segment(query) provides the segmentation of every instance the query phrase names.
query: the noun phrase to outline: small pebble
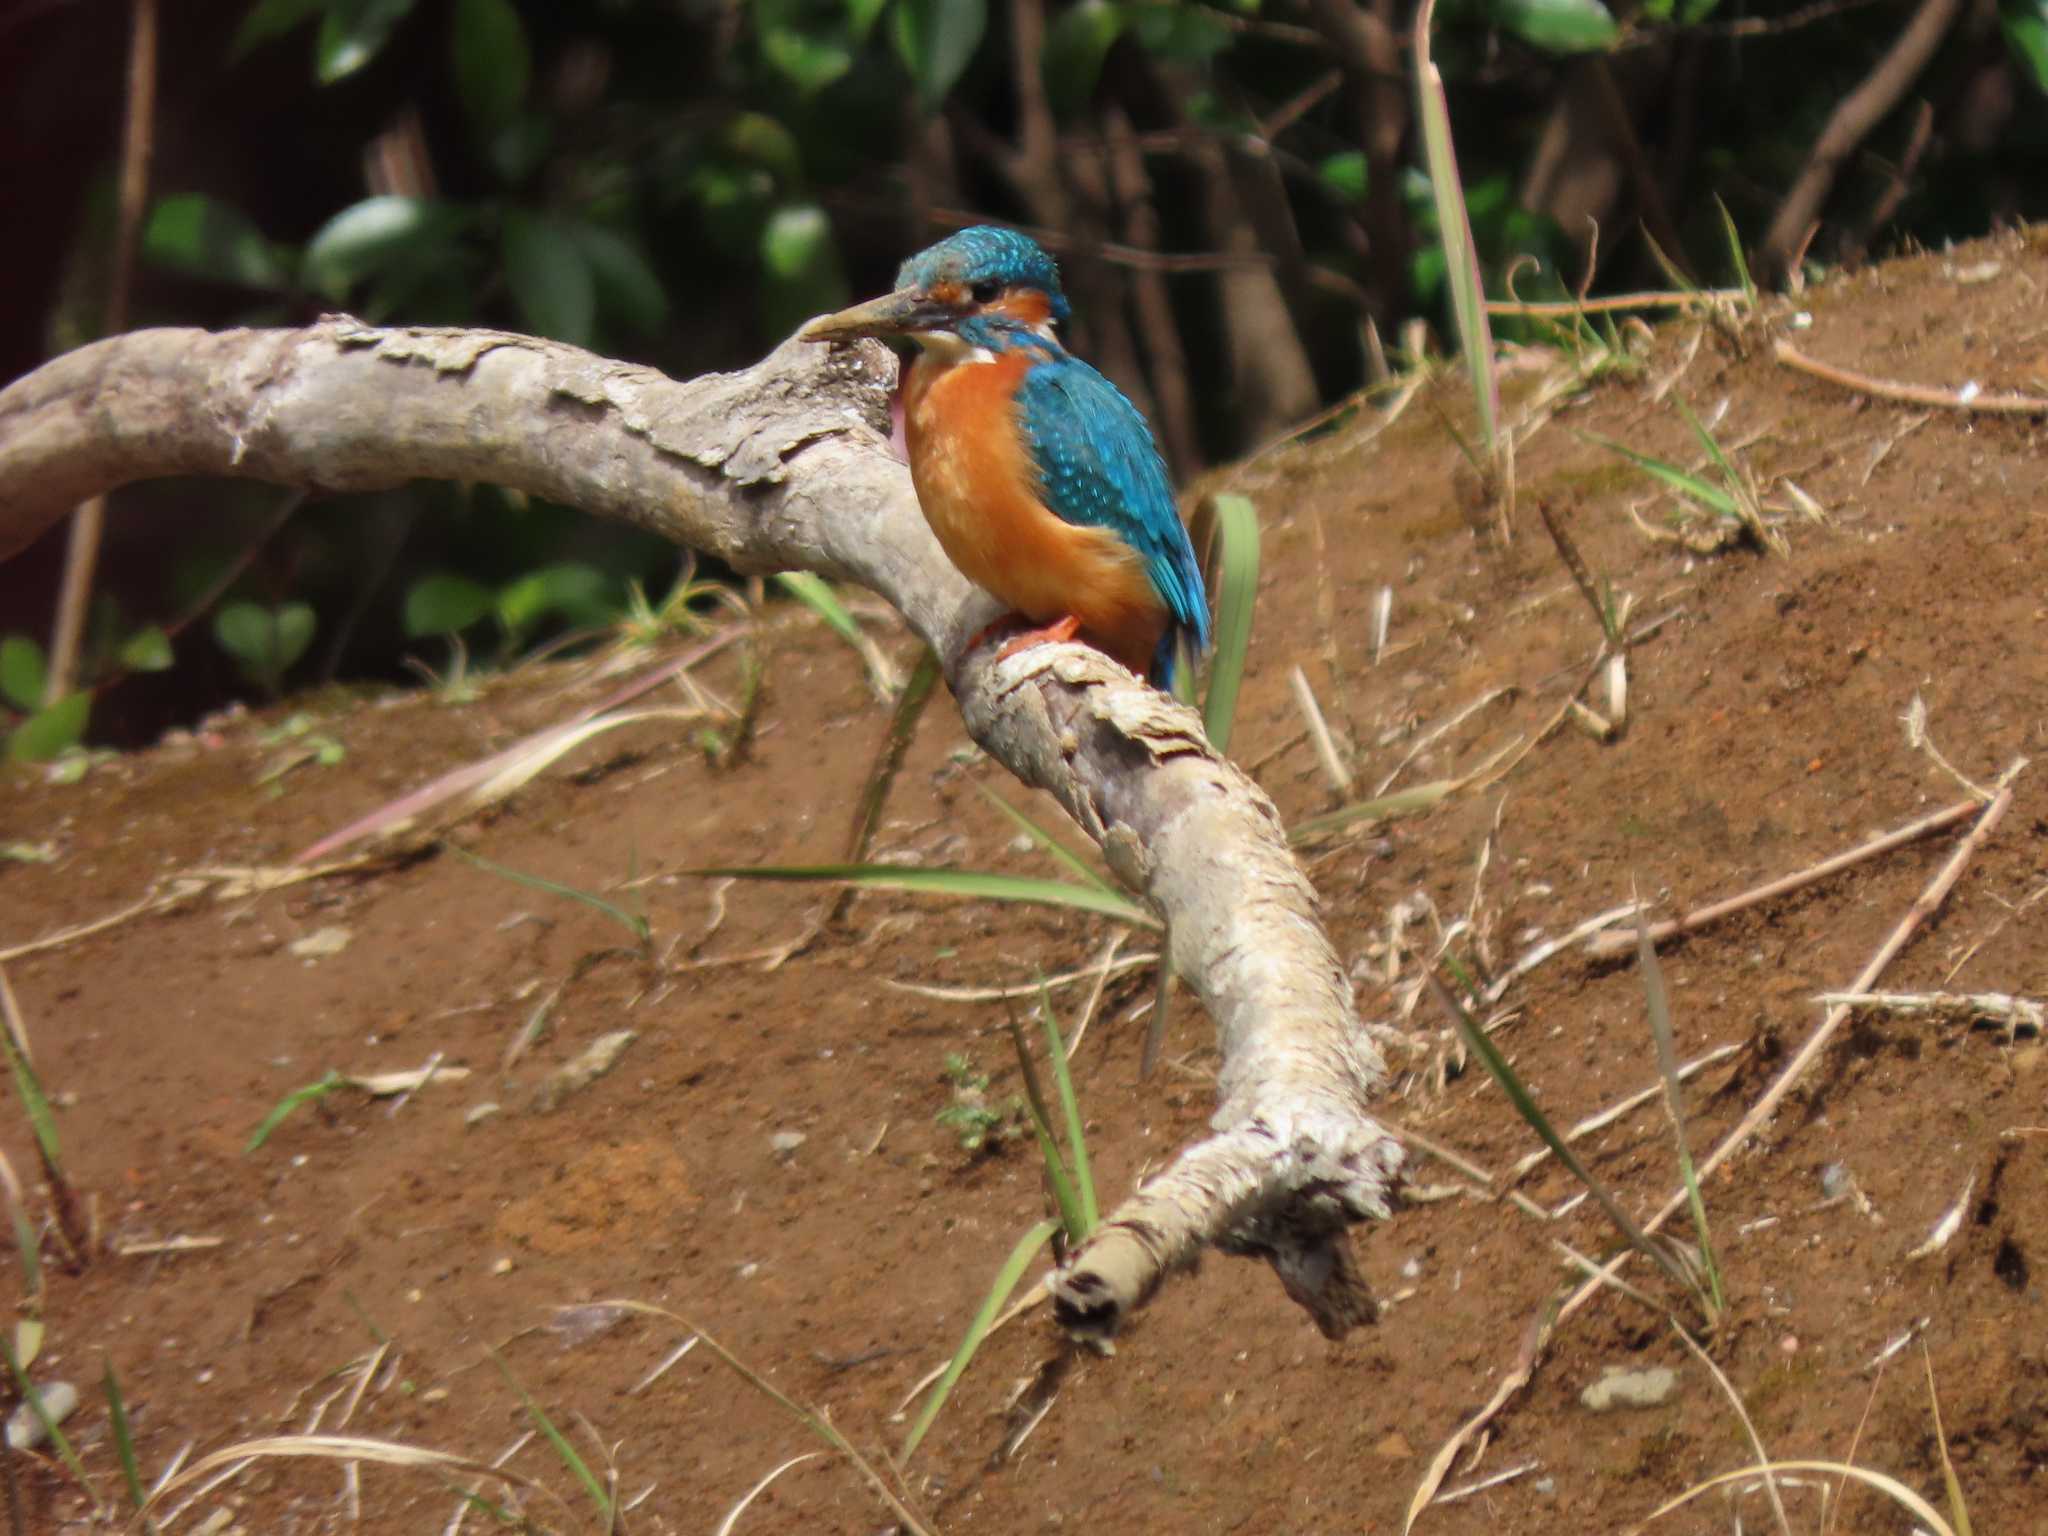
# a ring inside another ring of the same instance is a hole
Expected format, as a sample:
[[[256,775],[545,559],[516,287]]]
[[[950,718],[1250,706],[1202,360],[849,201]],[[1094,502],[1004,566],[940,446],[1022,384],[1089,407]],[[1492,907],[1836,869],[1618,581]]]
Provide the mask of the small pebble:
[[[494,1275],[503,1275],[511,1273],[514,1268],[514,1261],[509,1257],[501,1257],[492,1264],[490,1272]]]
[[[1848,1168],[1843,1163],[1833,1162],[1824,1166],[1819,1177],[1824,1198],[1834,1199],[1846,1192],[1852,1181]]]
[[[1676,1392],[1677,1373],[1666,1366],[1637,1371],[1609,1367],[1600,1379],[1584,1389],[1580,1399],[1583,1406],[1594,1412],[1604,1412],[1625,1408],[1646,1408],[1662,1404]]]
[[[770,1147],[776,1155],[786,1158],[795,1152],[808,1139],[805,1133],[793,1130],[782,1130],[770,1136]]]
[[[6,1419],[5,1440],[13,1450],[24,1451],[34,1448],[46,1438],[46,1429],[33,1404],[25,1401]],[[67,1381],[52,1381],[35,1390],[48,1419],[60,1423],[78,1407],[80,1397],[78,1389]]]

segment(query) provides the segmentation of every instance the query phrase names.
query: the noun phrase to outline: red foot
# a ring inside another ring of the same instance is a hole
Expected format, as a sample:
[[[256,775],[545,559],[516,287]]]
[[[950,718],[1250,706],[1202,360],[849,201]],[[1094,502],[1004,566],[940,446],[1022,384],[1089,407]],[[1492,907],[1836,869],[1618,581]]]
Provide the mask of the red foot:
[[[1067,615],[1042,628],[1027,628],[1005,641],[998,652],[997,660],[1005,660],[1031,647],[1045,643],[1072,641],[1078,634],[1081,626],[1078,617]],[[974,637],[968,648],[972,650],[991,639],[999,632],[1021,623],[1029,624],[1021,615],[1009,614],[987,626]]]

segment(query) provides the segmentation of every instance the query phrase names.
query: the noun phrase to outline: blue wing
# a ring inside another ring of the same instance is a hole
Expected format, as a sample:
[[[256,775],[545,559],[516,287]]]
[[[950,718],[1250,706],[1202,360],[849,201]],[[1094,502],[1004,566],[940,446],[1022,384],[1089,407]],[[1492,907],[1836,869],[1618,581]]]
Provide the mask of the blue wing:
[[[1178,513],[1166,469],[1144,417],[1108,379],[1081,360],[1062,354],[1032,367],[1021,380],[1017,395],[1023,429],[1041,478],[1046,506],[1066,522],[1109,529],[1137,550],[1172,619],[1151,670],[1156,683],[1169,685],[1177,640],[1184,634],[1195,652],[1207,648],[1211,626],[1202,576]]]

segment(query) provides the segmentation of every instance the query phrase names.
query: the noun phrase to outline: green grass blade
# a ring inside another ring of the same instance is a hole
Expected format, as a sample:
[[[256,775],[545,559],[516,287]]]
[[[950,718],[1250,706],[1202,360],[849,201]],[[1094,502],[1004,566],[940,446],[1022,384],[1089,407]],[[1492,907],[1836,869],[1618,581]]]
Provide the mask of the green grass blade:
[[[1583,440],[1602,447],[1627,459],[1645,472],[1688,497],[1733,520],[1741,521],[1741,510],[1737,501],[1724,490],[1664,461],[1639,452],[1615,440],[1591,433],[1574,433]]]
[[[1063,1041],[1048,989],[1041,974],[1039,979],[1041,1016],[1048,1042],[1051,1067],[1065,1120],[1072,1173],[1079,1201],[1082,1226],[1079,1232],[1069,1234],[1078,1243],[1093,1235],[1100,1223],[1099,1208],[1085,1141],[1085,1129]]]
[[[449,841],[442,845],[463,860],[487,872],[518,884],[579,902],[605,915],[631,932],[642,947],[649,943],[651,931],[647,920],[591,892],[500,865]]]
[[[1260,564],[1260,527],[1254,503],[1241,495],[1219,495],[1213,499],[1216,533],[1220,551],[1215,650],[1204,708],[1204,725],[1211,744],[1219,754],[1227,752],[1248,651]]]
[[[1674,402],[1681,415],[1692,429],[1728,485],[1739,486],[1742,482],[1741,477],[1716,440],[1682,397],[1673,395]]]
[[[948,1366],[932,1389],[906,1437],[898,1459],[905,1463],[916,1451],[1033,1258],[1057,1228],[1057,1223],[1045,1218],[1035,1225],[1019,1240],[1002,1266]]]
[[[1674,263],[1654,238],[1645,228],[1642,233],[1655,262],[1676,291],[1689,294],[1699,291],[1697,284]]]
[[[54,1450],[93,1505],[96,1514],[104,1515],[108,1512],[96,1489],[88,1477],[76,1451],[46,1408],[15,1354],[12,1344],[0,1335],[0,1353],[23,1399],[30,1407]]]
[[[144,1488],[134,1447],[131,1427],[114,1367],[109,1359],[105,1364],[103,1384],[109,1412],[110,1429],[130,1499],[136,1511],[142,1511],[147,1503],[147,1494]],[[143,1523],[146,1530],[154,1531],[155,1525],[145,1517]]]
[[[60,1144],[53,1111],[27,1053],[23,1039],[17,1035],[19,1012],[9,987],[5,995],[7,1018],[0,1026],[0,1048],[4,1048],[17,1090],[46,1168],[61,1175],[62,1166]],[[7,986],[4,976],[0,976],[0,987]]]
[[[1748,306],[1752,309],[1756,306],[1758,294],[1736,225],[1724,203],[1717,194],[1715,200],[1727,239],[1734,270]]]
[[[902,685],[888,659],[872,637],[868,635],[830,586],[814,573],[806,571],[778,572],[773,579],[789,593],[810,608],[859,655],[870,676],[877,693],[885,699],[899,691]]]
[[[1712,1303],[1712,1322],[1725,1313],[1725,1295],[1696,1168],[1689,1149],[1684,1108],[1667,991],[1658,958],[1649,937],[1647,921],[1639,920],[1636,931],[1639,965],[1643,977],[1647,1014],[1657,1053],[1658,1066],[1676,1136],[1678,1162],[1693,1222],[1708,1292]]]
[[[43,1290],[39,1239],[36,1224],[28,1212],[24,1190],[9,1158],[0,1149],[0,1186],[4,1186],[4,1194],[24,1275],[23,1303],[31,1307],[40,1306]]]
[[[1453,144],[1448,107],[1441,77],[1430,54],[1430,6],[1426,4],[1417,19],[1414,36],[1419,114],[1423,129],[1425,163],[1435,202],[1453,308],[1464,359],[1478,409],[1482,455],[1490,472],[1500,452],[1498,387],[1492,361],[1491,336],[1472,231]]]
[[[777,572],[774,579],[784,589],[818,614],[831,629],[850,644],[858,646],[864,638],[858,622],[827,583],[814,573],[806,571]]]
[[[1086,883],[1116,899],[1123,899],[1120,892],[1097,872],[1079,855],[1052,836],[1050,832],[995,791],[976,781],[975,788],[992,803],[1038,847]]]
[[[1128,899],[1101,890],[1060,881],[980,871],[938,870],[879,864],[838,864],[806,866],[744,866],[699,868],[680,872],[705,878],[733,878],[791,882],[844,883],[861,887],[1069,908],[1111,917],[1134,926],[1157,931],[1160,922]]]
[[[335,1070],[331,1070],[320,1079],[289,1092],[261,1121],[245,1145],[245,1155],[255,1153],[279,1125],[299,1108],[345,1086],[347,1082],[345,1075]]]
[[[1942,1421],[1930,1353],[1923,1339],[1923,1357],[1930,1396],[1930,1404],[1943,1474],[1944,1487],[1956,1536],[1973,1536],[1973,1527],[1962,1488],[1951,1457]]]
[[[1629,1242],[1689,1294],[1697,1294],[1697,1285],[1656,1242],[1630,1217],[1613,1194],[1589,1170],[1543,1114],[1519,1078],[1487,1034],[1433,974],[1428,978],[1432,994],[1515,1109],[1566,1167],[1584,1184]]]
[[[1085,1209],[1052,1130],[1049,1109],[1030,1054],[1030,1048],[1021,1025],[1014,1016],[1008,1022],[1025,1087],[1027,1113],[1040,1149],[1047,1180],[1060,1213],[1060,1223],[1071,1238],[1087,1231]]]
[[[848,862],[865,860],[891,789],[941,673],[936,653],[927,645],[922,652],[896,701],[885,741],[872,766],[860,798],[847,845]]]
[[[507,1383],[521,1399],[531,1420],[548,1441],[558,1457],[583,1487],[595,1506],[603,1529],[612,1529],[614,1520],[613,1501],[602,1482],[512,1372],[494,1347],[489,1354]]]

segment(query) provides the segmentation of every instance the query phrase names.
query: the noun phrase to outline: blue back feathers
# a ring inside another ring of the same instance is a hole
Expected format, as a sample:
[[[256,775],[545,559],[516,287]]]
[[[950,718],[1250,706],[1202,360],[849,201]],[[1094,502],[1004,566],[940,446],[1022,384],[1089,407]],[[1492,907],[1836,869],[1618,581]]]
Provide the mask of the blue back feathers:
[[[955,328],[964,341],[997,352],[1026,349],[1037,359],[1023,375],[1016,396],[1018,419],[1042,483],[1046,507],[1068,523],[1109,529],[1138,552],[1170,618],[1149,672],[1154,684],[1169,690],[1181,640],[1197,653],[1209,645],[1210,618],[1202,576],[1177,510],[1168,474],[1144,416],[1106,377],[1043,335],[998,312],[966,315]],[[904,262],[896,287],[928,290],[946,282],[970,290],[982,283],[1029,287],[1047,295],[1052,321],[1065,320],[1070,313],[1054,261],[1035,241],[1012,230],[983,225],[963,230]]]
[[[1138,552],[1171,618],[1151,667],[1152,680],[1164,689],[1171,686],[1178,641],[1184,634],[1192,652],[1205,650],[1209,639],[1209,613],[1202,577],[1176,507],[1168,476],[1143,415],[1108,379],[1087,364],[1063,352],[1032,367],[1022,378],[1017,396],[1021,424],[1042,480],[1045,503],[1060,518],[1077,525],[1109,528]]]

